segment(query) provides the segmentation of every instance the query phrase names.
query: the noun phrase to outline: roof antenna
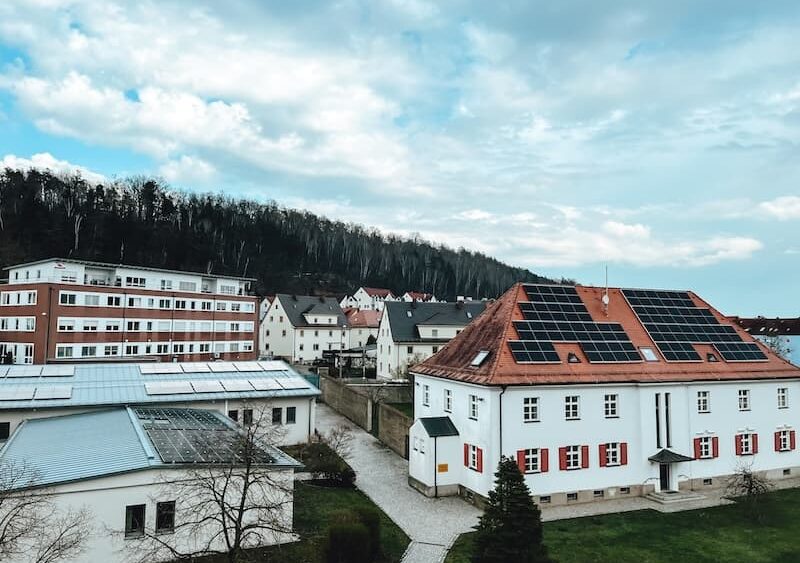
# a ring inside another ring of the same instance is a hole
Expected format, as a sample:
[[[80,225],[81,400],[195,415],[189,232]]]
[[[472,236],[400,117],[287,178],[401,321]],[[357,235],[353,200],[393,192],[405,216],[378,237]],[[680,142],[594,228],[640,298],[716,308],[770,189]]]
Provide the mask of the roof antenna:
[[[606,317],[608,317],[609,303],[610,302],[608,290],[608,267],[606,264],[605,269],[605,290],[603,295],[601,299]]]

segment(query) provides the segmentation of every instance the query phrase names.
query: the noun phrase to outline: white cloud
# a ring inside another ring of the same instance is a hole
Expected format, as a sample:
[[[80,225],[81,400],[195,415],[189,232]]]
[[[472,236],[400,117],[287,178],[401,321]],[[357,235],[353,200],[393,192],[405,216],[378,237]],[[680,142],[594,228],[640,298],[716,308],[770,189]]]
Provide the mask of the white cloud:
[[[19,157],[12,154],[5,155],[0,162],[0,170],[7,168],[23,170],[35,169],[44,170],[49,170],[54,173],[69,175],[78,173],[88,182],[93,184],[106,182],[107,178],[103,175],[95,172],[85,167],[68,162],[64,160],[59,160],[49,153],[35,153],[29,158]]]
[[[782,196],[772,200],[762,202],[758,204],[758,209],[762,212],[771,217],[780,220],[785,220],[800,219],[800,197],[796,196]]]
[[[211,164],[199,158],[183,155],[179,159],[168,161],[159,168],[159,172],[167,181],[178,184],[202,187],[208,186],[211,182],[217,178],[217,171]]]

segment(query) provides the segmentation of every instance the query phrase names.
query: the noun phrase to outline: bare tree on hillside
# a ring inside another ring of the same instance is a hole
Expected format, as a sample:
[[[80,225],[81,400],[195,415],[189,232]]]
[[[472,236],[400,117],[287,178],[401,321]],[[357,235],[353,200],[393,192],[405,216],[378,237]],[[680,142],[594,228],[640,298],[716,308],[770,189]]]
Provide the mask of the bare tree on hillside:
[[[56,507],[51,490],[37,487],[38,475],[23,464],[4,462],[0,464],[0,561],[10,560],[33,563],[51,563],[72,560],[83,552],[86,540],[91,534],[90,513],[85,509],[63,511]]]

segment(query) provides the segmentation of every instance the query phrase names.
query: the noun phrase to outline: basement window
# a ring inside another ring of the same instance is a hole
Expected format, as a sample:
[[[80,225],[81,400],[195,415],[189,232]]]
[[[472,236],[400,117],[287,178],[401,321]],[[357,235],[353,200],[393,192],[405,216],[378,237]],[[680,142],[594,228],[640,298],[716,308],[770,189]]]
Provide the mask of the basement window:
[[[567,493],[567,501],[569,502],[576,501],[578,500],[578,496],[577,492],[573,492],[571,493]]]
[[[543,495],[545,496],[540,496],[539,499],[540,504],[547,504],[551,503],[551,499],[550,495]]]
[[[713,484],[713,480],[710,478],[707,478],[703,479],[703,485],[705,486],[709,486]]]
[[[619,491],[621,495],[622,494],[630,494],[630,487],[620,487]]]
[[[479,367],[486,359],[491,352],[486,350],[481,350],[473,359],[471,363],[471,367]]]
[[[658,357],[653,348],[649,347],[641,347],[640,350],[644,359],[648,362],[655,362],[659,361]]]
[[[593,497],[596,498],[604,498],[604,490],[594,490],[593,493]]]

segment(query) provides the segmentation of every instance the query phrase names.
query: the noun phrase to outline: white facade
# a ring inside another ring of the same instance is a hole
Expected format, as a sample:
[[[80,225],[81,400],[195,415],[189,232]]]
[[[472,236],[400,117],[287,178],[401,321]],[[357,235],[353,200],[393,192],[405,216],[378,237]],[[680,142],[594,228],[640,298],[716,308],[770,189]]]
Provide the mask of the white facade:
[[[430,492],[435,484],[442,488],[438,494],[454,494],[445,485],[457,486],[486,497],[493,484],[493,475],[501,454],[517,459],[529,449],[531,462],[537,456],[538,470],[525,473],[526,482],[539,502],[548,502],[552,496],[581,492],[580,499],[607,498],[642,490],[641,486],[652,485],[656,491],[719,485],[717,478],[732,474],[740,464],[751,464],[754,471],[767,471],[770,479],[800,472],[800,450],[792,449],[800,406],[800,382],[796,380],[752,380],[657,384],[622,384],[523,386],[506,388],[481,386],[417,374],[415,378],[415,418],[449,416],[460,436],[438,438],[436,460],[433,442],[418,420],[410,430],[409,473],[411,480]],[[667,465],[664,479],[660,465],[647,459],[665,448],[693,459],[699,452],[704,458]],[[562,449],[577,445],[577,468],[563,468]],[[525,398],[536,400],[536,420],[525,421]],[[567,420],[567,399],[577,396],[577,417]],[[753,442],[752,435],[757,435],[758,453],[737,452],[745,442]],[[471,446],[480,451],[481,467],[467,467],[474,464]],[[617,462],[599,458],[613,448]],[[746,392],[746,403],[740,410],[740,392]],[[786,451],[775,451],[783,436]],[[543,451],[547,450],[547,467],[542,467]],[[606,406],[615,402],[615,407],[607,417]],[[659,402],[658,416],[655,409],[657,395]]]
[[[323,350],[340,350],[348,348],[348,337],[347,328],[337,325],[338,316],[326,314],[311,314],[303,315],[304,325],[295,326],[286,312],[286,307],[291,305],[283,302],[282,297],[276,296],[266,313],[261,328],[262,334],[260,355],[284,358],[294,363],[309,363],[323,357]]]
[[[341,305],[343,308],[348,307],[360,309],[383,311],[383,306],[386,301],[395,301],[398,299],[390,292],[384,296],[369,292],[366,288],[361,287],[351,296],[347,296],[342,300]]]
[[[410,292],[406,292],[401,296],[400,300],[406,302],[412,302],[418,300],[415,295]],[[426,296],[422,301],[426,302],[435,303],[440,301],[436,299],[435,295],[431,294],[422,294]]]
[[[377,343],[377,377],[385,379],[395,378],[395,374],[403,372],[408,365],[414,365],[438,352],[441,347],[463,330],[464,326],[418,326],[420,339],[413,341],[397,341],[392,333],[388,312],[385,311],[378,330]]]
[[[126,506],[145,505],[145,530],[152,534],[155,530],[156,503],[175,501],[175,522],[179,529],[169,539],[169,543],[187,551],[200,548],[207,539],[201,534],[197,538],[179,528],[181,520],[193,516],[187,513],[187,499],[183,499],[174,492],[171,483],[187,477],[185,471],[153,469],[63,484],[44,491],[50,494],[55,507],[62,513],[71,509],[78,510],[85,508],[89,509],[92,532],[86,539],[83,553],[70,561],[77,563],[121,563],[141,555],[142,542],[147,540],[125,537]],[[289,496],[281,507],[277,516],[287,529],[291,529],[293,513],[293,504],[290,491]],[[292,491],[293,469],[274,469],[274,479],[284,487]],[[291,541],[290,534],[276,533],[262,545],[269,545]],[[224,543],[220,542],[215,546],[221,549]],[[272,494],[287,496],[274,490]]]

